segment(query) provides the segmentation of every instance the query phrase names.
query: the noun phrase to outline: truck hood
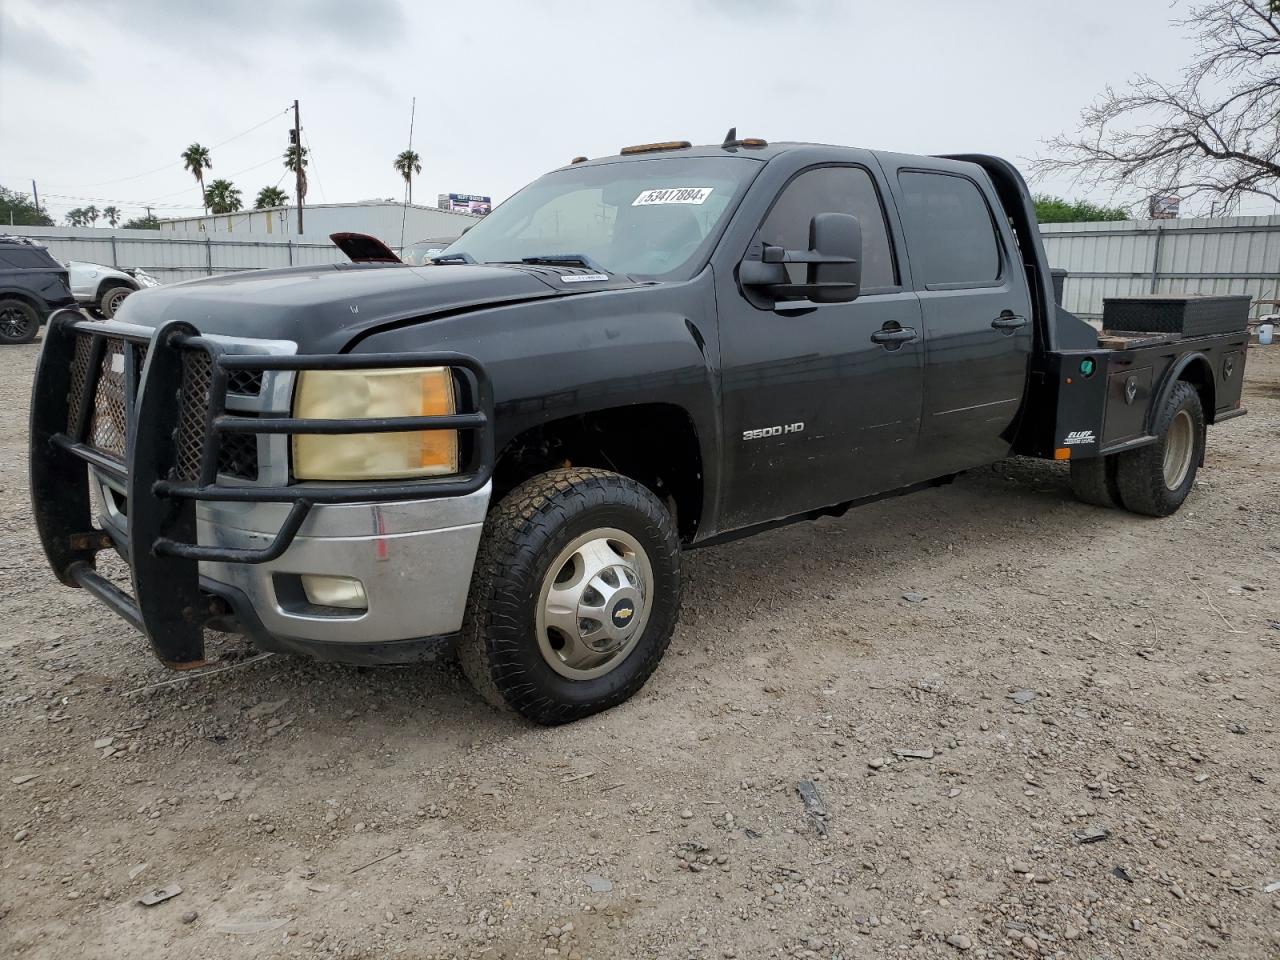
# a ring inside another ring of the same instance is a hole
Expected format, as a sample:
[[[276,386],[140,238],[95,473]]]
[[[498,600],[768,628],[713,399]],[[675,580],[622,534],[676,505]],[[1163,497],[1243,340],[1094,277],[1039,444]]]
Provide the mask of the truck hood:
[[[604,279],[565,280],[574,277],[594,278],[604,276],[583,268],[518,265],[440,265],[419,267],[397,264],[337,264],[245,272],[196,280],[140,291],[126,299],[116,318],[122,322],[155,328],[174,319],[189,322],[203,333],[237,337],[294,341],[302,353],[340,353],[357,337],[398,321],[422,320],[490,306],[636,286],[629,278],[614,275]]]

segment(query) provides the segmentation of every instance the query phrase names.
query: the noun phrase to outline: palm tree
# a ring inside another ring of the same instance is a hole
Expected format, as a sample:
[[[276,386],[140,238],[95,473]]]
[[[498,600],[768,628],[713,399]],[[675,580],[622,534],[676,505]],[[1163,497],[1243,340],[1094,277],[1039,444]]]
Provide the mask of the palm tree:
[[[85,212],[83,208],[73,208],[65,213],[65,218],[68,225],[73,226],[83,226],[85,221]]]
[[[255,209],[264,209],[283,206],[288,203],[288,194],[277,186],[265,186],[259,192],[255,200]]]
[[[242,209],[242,192],[229,181],[224,179],[214,179],[205,190],[204,199],[206,208],[213,214],[221,214],[234,212]]]
[[[406,182],[407,192],[407,202],[412,204],[412,175],[421,173],[422,169],[419,154],[410,149],[400,153],[393,162],[393,168],[398,171]]]
[[[84,217],[91,225],[96,226],[96,222],[100,215],[100,212],[95,205],[91,205],[84,210]]]
[[[180,156],[184,163],[184,168],[191,172],[197,181],[203,198],[205,194],[203,174],[204,170],[212,168],[210,151],[197,142],[193,142]]]
[[[308,148],[293,143],[287,149],[283,157],[285,169],[299,174],[297,179],[298,185],[298,198],[300,203],[305,200],[307,189],[307,181],[305,169],[308,164]]]
[[[103,207],[102,214],[106,219],[111,227],[116,227],[121,217],[121,213],[119,209],[113,205]]]

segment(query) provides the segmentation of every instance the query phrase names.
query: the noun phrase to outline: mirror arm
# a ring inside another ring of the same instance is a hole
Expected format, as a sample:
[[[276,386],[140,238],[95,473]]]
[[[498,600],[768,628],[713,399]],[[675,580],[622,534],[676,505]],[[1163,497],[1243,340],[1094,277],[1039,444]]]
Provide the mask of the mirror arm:
[[[857,292],[860,284],[852,283],[822,283],[818,284],[796,283],[770,284],[763,288],[777,300],[805,300],[841,291]]]
[[[858,262],[856,258],[824,254],[815,250],[787,250],[781,247],[765,244],[761,254],[760,262],[766,263],[827,264],[854,264]]]
[[[833,255],[828,255],[813,251],[786,251],[786,258],[783,263],[812,264],[855,264],[859,262],[856,258]]]

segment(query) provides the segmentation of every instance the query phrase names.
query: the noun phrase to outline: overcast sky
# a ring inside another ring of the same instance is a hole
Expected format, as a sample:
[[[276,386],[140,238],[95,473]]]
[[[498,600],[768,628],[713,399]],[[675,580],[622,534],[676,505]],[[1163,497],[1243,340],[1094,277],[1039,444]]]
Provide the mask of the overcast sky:
[[[1079,111],[1097,92],[1138,72],[1174,78],[1189,46],[1171,22],[1186,6],[1166,0],[859,2],[852,0],[474,0],[454,4],[389,0],[0,0],[0,185],[26,191],[35,177],[44,203],[59,220],[71,206],[116,204],[131,218],[150,202],[161,216],[199,212],[199,192],[177,156],[193,140],[212,148],[212,177],[228,177],[242,189],[248,206],[259,188],[277,183],[293,192],[281,163],[294,98],[300,98],[305,141],[311,150],[309,203],[403,197],[392,160],[408,143],[411,97],[418,97],[414,145],[424,163],[414,199],[430,203],[438,192],[488,194],[500,200],[534,177],[579,155],[613,154],[624,144],[671,139],[717,143],[732,124],[744,136],[829,142],[920,153],[975,151],[1001,154],[1024,166],[1046,137],[1075,126]],[[1080,196],[1068,183],[1049,183],[1049,191]]]

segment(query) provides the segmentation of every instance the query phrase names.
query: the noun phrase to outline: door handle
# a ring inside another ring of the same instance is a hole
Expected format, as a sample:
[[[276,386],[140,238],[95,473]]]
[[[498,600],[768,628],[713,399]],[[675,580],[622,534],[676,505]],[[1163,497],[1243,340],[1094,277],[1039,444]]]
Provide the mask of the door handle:
[[[1016,330],[1026,325],[1028,321],[1025,317],[1015,315],[1011,311],[1005,310],[996,318],[991,323],[992,328],[1002,330]]]
[[[888,346],[892,348],[907,342],[917,339],[918,335],[915,329],[909,327],[891,326],[886,325],[885,327],[872,333],[870,339],[875,343]]]

